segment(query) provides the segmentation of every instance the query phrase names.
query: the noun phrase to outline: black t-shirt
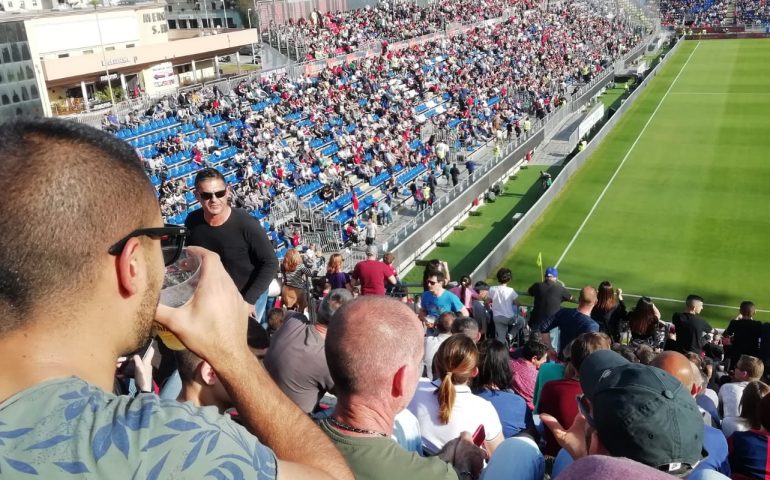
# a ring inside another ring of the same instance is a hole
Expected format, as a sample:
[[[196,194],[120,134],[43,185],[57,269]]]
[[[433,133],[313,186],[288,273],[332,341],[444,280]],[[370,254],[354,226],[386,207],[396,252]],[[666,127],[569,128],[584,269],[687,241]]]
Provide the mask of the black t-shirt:
[[[533,284],[528,290],[529,295],[534,296],[534,305],[532,314],[530,318],[530,327],[536,329],[556,313],[560,310],[562,302],[572,298],[570,292],[558,282],[543,281]]]
[[[278,261],[271,243],[260,223],[243,210],[233,208],[229,217],[222,226],[212,227],[205,222],[202,209],[197,210],[188,215],[185,225],[189,231],[188,245],[205,247],[218,254],[226,270],[247,302],[253,304],[262,293],[266,291],[271,281],[278,273]]]
[[[724,331],[724,335],[732,337],[730,349],[730,357],[736,359],[743,355],[759,356],[759,341],[762,334],[762,323],[759,321],[745,319],[747,320],[732,320]]]
[[[709,333],[714,330],[705,320],[697,315],[688,313],[675,313],[672,317],[672,321],[675,327],[677,340],[676,342],[677,350],[683,353],[692,352],[700,354],[703,350],[705,333]]]
[[[765,322],[761,324],[761,331],[760,342],[759,357],[766,363],[770,363],[770,322]]]

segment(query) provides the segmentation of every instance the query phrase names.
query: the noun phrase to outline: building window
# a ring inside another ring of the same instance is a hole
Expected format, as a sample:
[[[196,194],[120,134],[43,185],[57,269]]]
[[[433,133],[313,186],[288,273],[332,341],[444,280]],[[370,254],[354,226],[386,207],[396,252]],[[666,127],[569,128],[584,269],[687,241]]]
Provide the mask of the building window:
[[[172,5],[169,5],[167,6],[168,12],[172,12]]]
[[[194,29],[198,28],[198,23],[197,19],[190,19],[189,22],[189,27]]]
[[[58,54],[58,58],[66,58],[70,56],[68,53],[64,53],[62,54]]]
[[[212,10],[216,10],[216,8],[217,2],[212,1],[211,4],[211,6]]]
[[[105,51],[114,51],[115,49],[115,47],[113,46],[107,46],[109,47],[105,47]]]
[[[25,9],[25,2],[23,1],[21,2],[20,3],[20,9]]]
[[[32,6],[35,7],[39,6],[38,5],[38,4],[37,0],[33,0],[32,2]]]
[[[169,18],[168,23],[170,29],[175,29],[177,28],[177,24],[176,20],[170,19]]]
[[[126,44],[125,48],[134,48],[135,46],[136,45],[132,43],[130,44]]]
[[[89,55],[94,53],[92,49],[88,49],[90,50],[84,50],[83,53],[85,55]]]
[[[9,8],[13,8],[13,3],[12,1],[8,1],[8,6]]]

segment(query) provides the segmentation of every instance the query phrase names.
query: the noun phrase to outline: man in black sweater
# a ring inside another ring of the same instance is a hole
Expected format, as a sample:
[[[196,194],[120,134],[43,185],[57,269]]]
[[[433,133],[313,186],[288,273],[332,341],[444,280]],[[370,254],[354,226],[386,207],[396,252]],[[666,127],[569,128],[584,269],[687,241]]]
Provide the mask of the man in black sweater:
[[[673,314],[672,321],[676,331],[676,335],[675,350],[685,354],[690,352],[695,353],[700,355],[703,351],[705,342],[704,335],[708,333],[712,333],[713,329],[710,324],[699,315],[703,309],[703,298],[697,295],[689,295],[686,300],[686,311]]]
[[[218,254],[224,266],[243,296],[245,301],[253,306],[252,314],[261,323],[266,307],[268,286],[278,271],[278,262],[272,245],[260,223],[243,210],[231,208],[228,202],[230,196],[223,174],[212,168],[206,168],[197,173],[195,181],[195,195],[202,208],[189,214],[185,223],[189,231],[188,244],[206,248]]]

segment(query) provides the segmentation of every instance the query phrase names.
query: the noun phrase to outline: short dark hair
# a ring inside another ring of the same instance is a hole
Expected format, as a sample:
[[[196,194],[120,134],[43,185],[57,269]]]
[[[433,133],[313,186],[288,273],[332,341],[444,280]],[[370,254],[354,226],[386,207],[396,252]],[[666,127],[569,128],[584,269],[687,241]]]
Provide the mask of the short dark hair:
[[[195,379],[197,368],[203,360],[191,351],[185,349],[185,350],[173,351],[176,362],[179,375],[182,382],[185,383],[193,382]]]
[[[635,353],[634,348],[628,345],[623,345],[619,343],[612,343],[611,349],[627,360],[632,363],[639,363],[639,360]]]
[[[470,337],[469,333],[473,332],[477,334],[480,330],[478,321],[473,318],[469,317],[459,317],[454,320],[451,329],[451,333],[456,334],[464,334]]]
[[[258,322],[252,319],[248,319],[247,336],[247,343],[250,348],[260,350],[269,348],[270,344],[270,338],[266,329]]]
[[[741,315],[745,318],[752,318],[756,313],[756,309],[755,304],[751,301],[743,301],[740,305],[740,311]]]
[[[701,296],[693,294],[691,294],[687,296],[686,300],[686,304],[688,308],[692,308],[694,306],[695,302],[704,302],[704,300]]]
[[[611,345],[610,337],[607,334],[599,332],[588,332],[580,335],[573,341],[570,354],[570,362],[578,373],[583,362],[589,355],[595,351],[603,349],[610,349]]]
[[[508,350],[504,344],[498,340],[494,339],[485,339],[478,344],[479,354],[480,354],[478,367],[479,371],[478,375],[472,380],[474,391],[478,392],[486,386],[491,385],[503,390],[511,388],[512,378],[512,372],[510,367]]]
[[[655,351],[653,349],[650,345],[646,344],[641,344],[635,349],[635,354],[641,364],[650,365],[656,355]]]
[[[496,277],[499,283],[504,284],[510,282],[512,278],[512,273],[510,269],[506,268],[502,268],[497,271]]]
[[[548,351],[548,347],[544,343],[534,340],[528,340],[522,348],[522,357],[527,360],[534,358],[541,359]]]
[[[135,229],[148,227],[160,217],[156,194],[135,151],[126,143],[107,133],[80,123],[51,118],[15,120],[0,125],[0,189],[6,197],[0,208],[0,302],[0,335],[22,326],[30,312],[41,302],[54,303],[72,298],[73,294],[88,291],[97,280],[97,270],[110,246]]]
[[[445,277],[444,273],[440,271],[435,271],[437,272],[431,272],[426,275],[426,280],[432,277],[436,277],[436,280],[440,283],[444,281]]]
[[[454,322],[456,317],[453,312],[446,312],[441,314],[437,320],[435,325],[439,333],[450,333]]]
[[[197,190],[201,182],[208,180],[217,179],[222,181],[226,184],[225,178],[223,174],[217,170],[213,168],[204,168],[197,173],[195,177],[194,185]]]

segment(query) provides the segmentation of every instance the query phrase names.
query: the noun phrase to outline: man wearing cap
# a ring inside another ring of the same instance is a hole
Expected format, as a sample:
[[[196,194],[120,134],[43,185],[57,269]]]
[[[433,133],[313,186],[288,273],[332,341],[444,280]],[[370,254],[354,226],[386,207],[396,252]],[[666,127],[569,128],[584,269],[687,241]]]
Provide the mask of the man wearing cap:
[[[607,455],[615,457],[625,457],[678,477],[689,476],[708,454],[704,450],[704,424],[699,410],[690,392],[680,381],[661,369],[630,362],[612,350],[599,350],[587,356],[580,369],[580,381],[584,395],[578,398],[579,414],[570,430],[564,430],[550,414],[540,416],[568,455],[575,459],[590,455]],[[570,461],[564,461],[564,453],[560,453],[553,472],[555,477]]]
[[[568,290],[558,281],[558,273],[555,267],[550,267],[546,269],[544,281],[535,283],[528,289],[528,294],[534,298],[534,304],[532,313],[528,324],[533,331],[539,331],[541,325],[559,310],[562,302],[567,301],[574,301],[572,296]]]
[[[679,380],[694,398],[700,393],[703,381],[699,368],[683,355],[677,352],[667,351],[660,354],[653,359],[651,366],[659,368]],[[720,430],[709,425],[704,425],[704,447],[709,455],[696,468],[696,470],[714,470],[729,476],[731,472],[728,457],[728,446],[724,434]]]
[[[397,281],[392,269],[389,265],[376,260],[378,251],[376,245],[370,245],[366,247],[367,259],[356,264],[352,273],[352,278],[356,280],[361,288],[361,295],[385,295],[385,282],[395,285]]]
[[[297,315],[288,318],[272,338],[272,345],[264,359],[264,367],[282,391],[306,413],[311,413],[325,393],[333,388],[334,384],[326,362],[324,344],[330,320],[337,309],[351,300],[353,295],[346,289],[333,289],[322,302],[319,308],[316,324],[309,324],[303,316]]]
[[[558,352],[563,352],[567,345],[581,334],[591,332],[598,332],[600,328],[598,324],[589,316],[597,302],[597,291],[591,286],[585,286],[580,292],[577,309],[563,308],[544,322],[540,324],[540,332],[543,333],[543,342],[547,345],[551,346],[551,340],[549,332],[556,328],[559,328],[558,347]]]

